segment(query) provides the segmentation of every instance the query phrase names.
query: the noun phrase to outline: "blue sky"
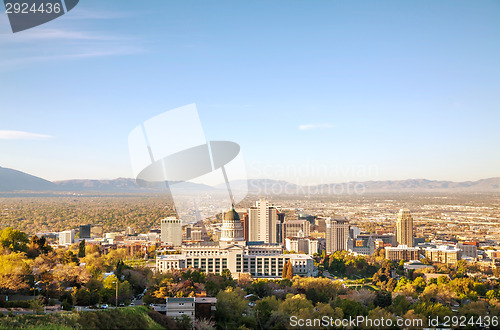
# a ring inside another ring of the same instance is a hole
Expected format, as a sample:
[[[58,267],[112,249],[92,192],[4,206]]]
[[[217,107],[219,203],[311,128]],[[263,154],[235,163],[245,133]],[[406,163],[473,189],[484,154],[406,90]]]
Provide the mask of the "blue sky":
[[[250,177],[266,177],[300,183],[312,183],[419,178],[461,181],[500,176],[500,2],[496,1],[251,1],[99,1],[85,0],[66,15],[33,29],[12,34],[5,14],[0,14],[0,166],[14,168],[49,179],[132,177],[127,140],[129,132],[142,122],[164,111],[196,102],[207,139],[235,141],[241,145]]]

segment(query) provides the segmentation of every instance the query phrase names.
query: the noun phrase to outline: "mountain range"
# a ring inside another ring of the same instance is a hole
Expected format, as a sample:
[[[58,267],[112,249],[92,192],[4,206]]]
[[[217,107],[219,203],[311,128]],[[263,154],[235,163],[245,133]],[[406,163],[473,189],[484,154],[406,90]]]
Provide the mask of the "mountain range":
[[[270,195],[278,195],[282,194],[299,195],[317,194],[325,195],[361,193],[406,192],[500,192],[500,176],[481,180],[460,182],[419,179],[375,181],[353,182],[305,186],[278,180],[266,179],[256,179],[233,181],[231,185],[233,190],[244,190],[247,184],[249,194]],[[54,192],[58,191],[73,192],[142,193],[164,191],[163,185],[159,184],[146,188],[138,186],[133,178],[121,178],[109,180],[68,180],[52,182],[17,170],[0,167],[0,192],[17,192],[21,191]],[[225,183],[214,187],[201,184],[191,183],[180,183],[183,189],[191,191],[195,190],[202,192],[225,189]]]

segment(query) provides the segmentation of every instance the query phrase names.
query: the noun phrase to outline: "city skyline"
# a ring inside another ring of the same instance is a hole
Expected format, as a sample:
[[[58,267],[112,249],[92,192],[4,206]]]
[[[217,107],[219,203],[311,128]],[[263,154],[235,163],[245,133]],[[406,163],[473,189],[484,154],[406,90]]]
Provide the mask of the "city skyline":
[[[127,138],[130,131],[145,119],[186,104],[196,103],[207,139],[236,141],[240,145],[246,161],[249,178],[269,178],[304,184],[423,178],[433,180],[467,181],[500,176],[500,155],[495,151],[500,140],[497,90],[500,84],[497,33],[500,23],[497,2],[483,2],[480,6],[462,1],[434,3],[424,7],[414,2],[402,3],[391,1],[358,5],[351,3],[288,4],[284,2],[243,4],[157,3],[154,10],[123,2],[118,10],[110,3],[86,1],[62,17],[37,28],[12,34],[5,14],[0,16],[0,38],[5,50],[0,56],[2,119],[0,123],[0,166],[20,170],[49,180],[133,178],[127,147]]]

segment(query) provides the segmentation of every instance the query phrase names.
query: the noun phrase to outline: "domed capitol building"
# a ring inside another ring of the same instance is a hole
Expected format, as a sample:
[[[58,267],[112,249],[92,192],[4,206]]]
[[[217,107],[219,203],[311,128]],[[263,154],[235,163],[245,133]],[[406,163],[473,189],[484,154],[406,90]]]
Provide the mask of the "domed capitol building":
[[[243,228],[238,214],[234,208],[224,213],[220,242],[203,242],[191,244],[185,244],[181,246],[181,254],[157,256],[156,263],[158,272],[166,272],[173,269],[195,268],[207,273],[214,273],[219,274],[225,269],[229,269],[235,278],[243,273],[249,274],[255,278],[281,278],[283,267],[289,260],[292,264],[294,275],[305,276],[315,276],[315,270],[312,257],[305,254],[283,254],[283,246],[279,244],[272,244],[261,242],[244,241]]]

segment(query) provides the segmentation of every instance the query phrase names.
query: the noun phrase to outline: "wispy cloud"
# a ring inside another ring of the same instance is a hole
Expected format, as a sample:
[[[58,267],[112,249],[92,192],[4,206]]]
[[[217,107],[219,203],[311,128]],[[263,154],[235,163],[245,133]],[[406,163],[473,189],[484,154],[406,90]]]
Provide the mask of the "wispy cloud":
[[[67,54],[58,54],[43,56],[39,56],[25,57],[10,59],[0,60],[0,72],[14,69],[20,66],[32,63],[41,62],[53,61],[60,60],[72,60],[110,56],[114,56],[135,54],[143,52],[144,50],[140,48],[136,48],[130,47],[128,48],[124,47],[120,49],[90,50],[82,50],[78,52]]]
[[[24,131],[8,130],[0,130],[0,140],[32,140],[45,139],[52,138],[52,136],[48,135],[29,132]]]
[[[114,40],[125,39],[112,36],[82,31],[69,30],[60,28],[37,28],[35,29],[30,29],[20,34],[12,34],[6,33],[0,34],[0,40],[4,43],[8,42],[11,43],[16,43],[31,42],[39,40],[41,41],[58,40],[69,40],[73,41],[84,40]]]
[[[300,130],[309,130],[324,129],[328,129],[333,128],[333,125],[329,123],[321,123],[319,124],[307,124],[299,125],[298,128]]]
[[[92,23],[94,19],[108,18],[114,14],[110,13],[102,13],[98,15],[87,15],[90,13],[82,13],[77,17],[83,19],[77,24],[69,24],[66,19],[52,23],[50,28],[46,27],[38,27],[14,34],[10,32],[9,24],[4,15],[0,15],[0,42],[3,46],[0,56],[0,72],[11,71],[23,68],[27,65],[34,63],[64,60],[78,60],[102,57],[131,55],[146,52],[145,46],[147,42],[134,36],[106,31],[101,31],[94,29]],[[120,18],[120,14],[115,17]]]

